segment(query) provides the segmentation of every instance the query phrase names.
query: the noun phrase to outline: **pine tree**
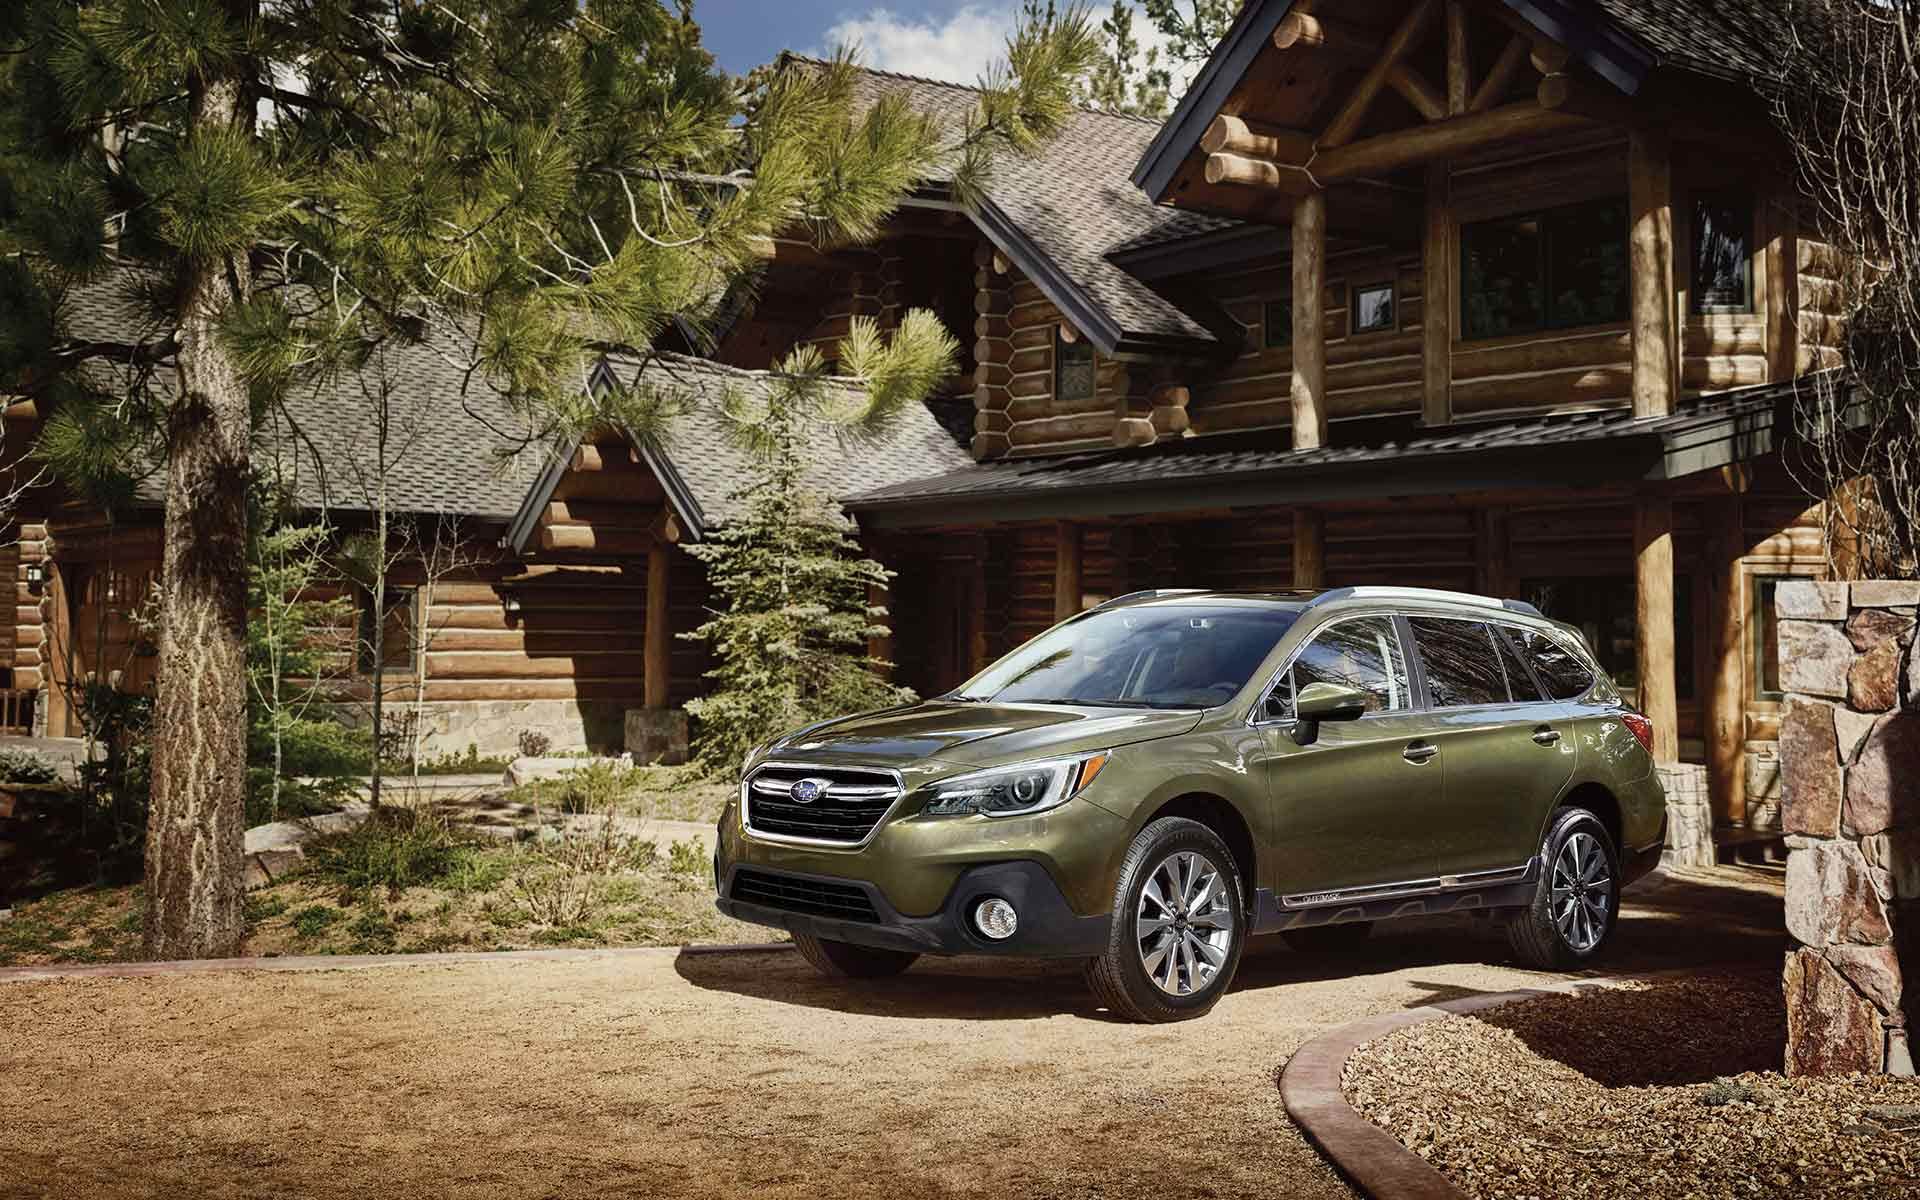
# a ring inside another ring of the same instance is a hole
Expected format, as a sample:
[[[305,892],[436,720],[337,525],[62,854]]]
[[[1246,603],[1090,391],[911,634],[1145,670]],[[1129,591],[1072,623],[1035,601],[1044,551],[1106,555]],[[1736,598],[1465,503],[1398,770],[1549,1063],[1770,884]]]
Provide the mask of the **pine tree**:
[[[1134,10],[1127,0],[1114,0],[1110,14],[1099,23],[1104,45],[1100,61],[1085,81],[1083,98],[1086,103],[1109,113],[1164,118],[1169,110],[1171,75],[1160,63],[1158,46],[1146,48],[1144,55],[1133,29]]]
[[[1142,0],[1142,6],[1150,22],[1166,36],[1169,57],[1176,62],[1194,64],[1205,62],[1243,8],[1244,0]]]
[[[527,447],[547,446],[607,421],[646,428],[659,412],[638,388],[591,396],[582,388],[593,353],[605,345],[645,346],[675,313],[692,312],[754,264],[766,239],[801,227],[825,244],[872,238],[915,180],[948,166],[963,193],[979,185],[996,150],[1030,151],[1070,114],[1072,80],[1090,68],[1096,42],[1084,17],[1017,31],[974,116],[953,130],[893,99],[857,109],[850,64],[783,74],[752,94],[715,68],[688,10],[637,0],[20,0],[0,12],[0,382],[75,428],[125,426],[155,455],[164,490],[161,634],[146,875],[146,952],[159,958],[234,954],[242,937],[240,882],[246,728],[246,498],[257,419],[293,386],[358,367],[390,340],[425,345],[516,400]],[[117,280],[135,314],[121,335],[101,340],[73,333],[73,293]],[[78,469],[47,447],[56,470]]]

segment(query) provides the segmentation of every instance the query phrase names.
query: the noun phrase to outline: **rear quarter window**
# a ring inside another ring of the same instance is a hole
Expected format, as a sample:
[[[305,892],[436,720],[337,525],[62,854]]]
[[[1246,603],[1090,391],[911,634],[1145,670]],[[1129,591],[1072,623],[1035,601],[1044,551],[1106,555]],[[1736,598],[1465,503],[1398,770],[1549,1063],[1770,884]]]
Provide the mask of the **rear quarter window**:
[[[1595,676],[1580,656],[1558,639],[1543,632],[1532,630],[1514,630],[1522,644],[1521,648],[1553,700],[1575,699],[1590,689],[1595,681]]]

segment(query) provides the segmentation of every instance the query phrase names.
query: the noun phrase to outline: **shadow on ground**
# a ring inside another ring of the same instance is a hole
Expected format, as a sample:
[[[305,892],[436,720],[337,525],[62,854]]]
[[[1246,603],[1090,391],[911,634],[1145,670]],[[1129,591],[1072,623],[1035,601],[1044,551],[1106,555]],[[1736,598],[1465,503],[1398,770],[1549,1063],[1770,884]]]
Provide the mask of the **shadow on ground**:
[[[922,958],[906,975],[884,980],[830,980],[817,975],[797,956],[682,955],[675,971],[695,987],[784,1003],[860,1015],[990,1021],[1064,1015],[1110,1020],[1085,990],[1078,960],[998,960],[982,971],[982,959]],[[1653,876],[1626,893],[1619,926],[1595,967],[1571,977],[1628,974],[1676,967],[1777,966],[1785,946],[1778,876],[1730,867],[1717,870]],[[1373,937],[1350,952],[1312,955],[1291,951],[1280,937],[1256,937],[1249,944],[1232,989],[1236,993],[1282,989],[1295,984],[1392,974],[1426,966],[1470,963],[1517,966],[1498,918],[1452,916],[1418,918],[1377,926]],[[1414,980],[1422,994],[1409,1008],[1486,993],[1447,983]],[[1538,972],[1540,980],[1565,978]]]

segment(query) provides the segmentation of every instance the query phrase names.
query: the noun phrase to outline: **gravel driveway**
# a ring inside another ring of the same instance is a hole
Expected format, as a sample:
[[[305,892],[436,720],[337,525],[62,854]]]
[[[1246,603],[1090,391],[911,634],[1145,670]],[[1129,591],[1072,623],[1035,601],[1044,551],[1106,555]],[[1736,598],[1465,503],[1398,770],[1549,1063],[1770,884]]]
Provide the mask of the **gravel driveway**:
[[[955,1197],[1346,1197],[1348,1190],[1287,1122],[1274,1082],[1277,1069],[1311,1035],[1365,1015],[1480,992],[1524,987],[1542,976],[1512,968],[1496,928],[1457,919],[1403,924],[1349,959],[1312,959],[1265,938],[1252,946],[1234,990],[1206,1020],[1161,1028],[1115,1024],[1093,1008],[1071,968],[928,959],[898,981],[848,988],[817,980],[795,954],[691,955],[671,950],[618,952],[580,961],[510,959],[334,971],[75,979],[0,984],[0,1196],[566,1196]],[[1618,971],[1712,962],[1780,961],[1778,883],[1726,870],[1655,879],[1635,890],[1606,967]]]

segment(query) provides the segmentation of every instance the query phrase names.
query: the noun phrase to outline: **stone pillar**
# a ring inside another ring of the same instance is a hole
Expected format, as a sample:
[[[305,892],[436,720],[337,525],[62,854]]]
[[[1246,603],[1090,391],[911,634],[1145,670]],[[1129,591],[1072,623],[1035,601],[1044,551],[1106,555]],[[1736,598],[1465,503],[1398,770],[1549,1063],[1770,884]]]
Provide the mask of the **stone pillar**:
[[[1920,665],[1912,655],[1920,582],[1826,583],[1794,580],[1777,588],[1779,653],[1786,704],[1781,730],[1782,822],[1787,837],[1786,924],[1793,941],[1783,978],[1788,1018],[1788,1074],[1915,1073],[1908,1041],[1909,1019],[1920,1007],[1920,969]]]

